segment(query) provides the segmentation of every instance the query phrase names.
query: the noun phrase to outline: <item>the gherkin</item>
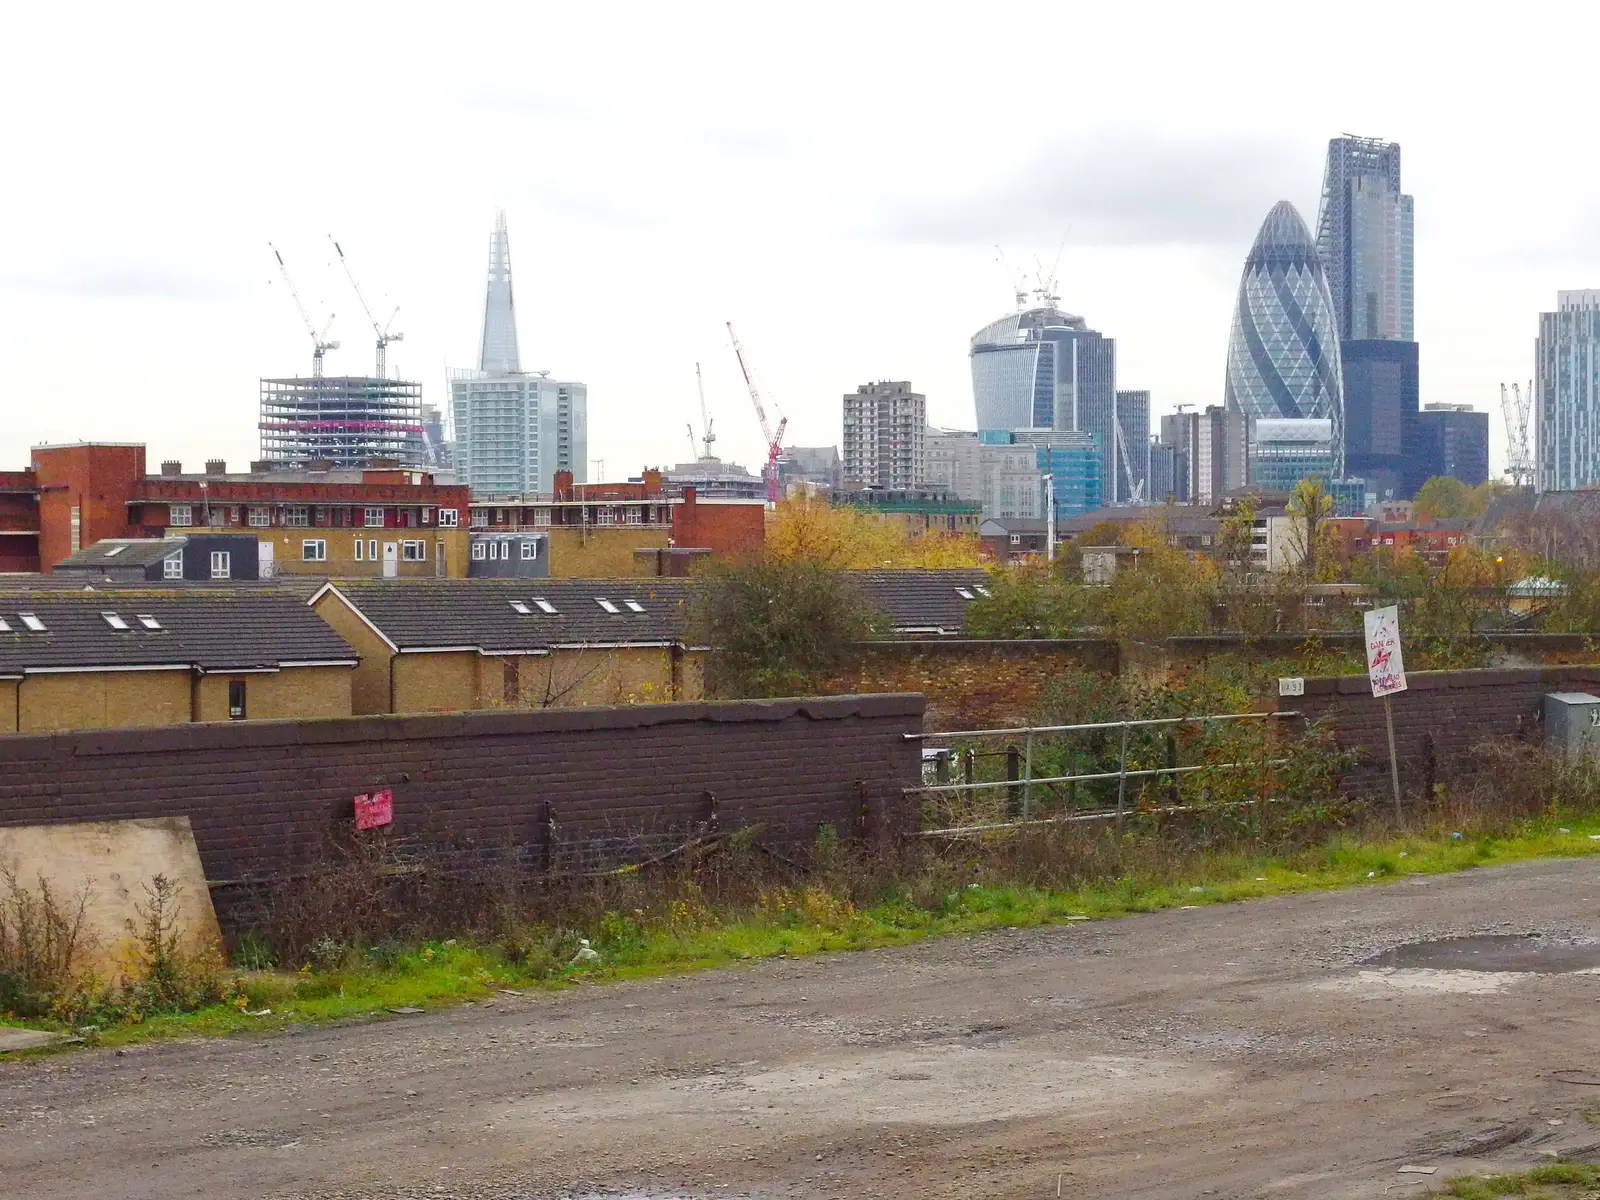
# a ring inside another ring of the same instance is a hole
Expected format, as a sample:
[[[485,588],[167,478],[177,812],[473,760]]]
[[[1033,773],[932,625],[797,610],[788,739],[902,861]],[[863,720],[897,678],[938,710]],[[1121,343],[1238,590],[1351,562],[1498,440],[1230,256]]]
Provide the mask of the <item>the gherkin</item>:
[[[1241,279],[1229,343],[1225,389],[1225,408],[1246,418],[1252,444],[1256,419],[1331,419],[1333,423],[1333,469],[1336,477],[1343,474],[1344,434],[1340,353],[1331,294],[1313,238],[1293,204],[1280,200],[1269,212],[1249,253]]]

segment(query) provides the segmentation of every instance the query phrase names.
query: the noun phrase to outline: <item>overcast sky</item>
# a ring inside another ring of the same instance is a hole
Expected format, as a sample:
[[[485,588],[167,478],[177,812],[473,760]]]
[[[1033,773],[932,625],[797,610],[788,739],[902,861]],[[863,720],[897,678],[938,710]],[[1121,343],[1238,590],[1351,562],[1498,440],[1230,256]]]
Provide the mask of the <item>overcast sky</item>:
[[[400,305],[390,360],[439,402],[447,367],[474,366],[490,228],[497,205],[507,209],[524,366],[589,384],[590,454],[612,479],[687,457],[699,360],[723,455],[757,467],[762,443],[722,323],[733,320],[763,388],[790,419],[790,444],[837,443],[842,393],[869,379],[911,379],[938,425],[973,426],[968,337],[1012,306],[996,243],[1017,272],[1059,258],[1061,303],[1116,340],[1118,386],[1153,390],[1156,411],[1220,402],[1229,319],[1245,251],[1272,203],[1287,197],[1313,225],[1327,138],[1345,131],[1400,141],[1416,213],[1416,316],[1423,398],[1490,409],[1497,470],[1503,461],[1498,383],[1531,376],[1536,317],[1561,288],[1600,287],[1600,170],[1578,81],[1593,75],[1594,5],[1533,5],[1514,21],[1477,21],[1468,8],[1412,4],[1019,5],[678,4],[8,5],[0,81],[0,468],[24,465],[30,444],[83,439],[146,441],[154,459],[254,458],[258,377],[310,372],[310,344],[266,245],[278,244],[317,320],[336,313],[328,373],[370,372],[374,339],[327,243],[338,237],[381,319]]]

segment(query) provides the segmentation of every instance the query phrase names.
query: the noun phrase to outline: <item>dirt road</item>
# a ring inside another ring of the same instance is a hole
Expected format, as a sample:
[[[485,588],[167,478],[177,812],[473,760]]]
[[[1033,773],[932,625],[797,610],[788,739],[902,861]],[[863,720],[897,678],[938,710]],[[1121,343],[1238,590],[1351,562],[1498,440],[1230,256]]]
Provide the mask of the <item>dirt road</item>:
[[[1600,949],[1600,860],[1537,863],[1366,888],[935,942],[905,949],[767,962],[675,980],[605,986],[261,1040],[92,1051],[0,1067],[0,1196],[33,1198],[682,1196],[715,1197],[1345,1197],[1424,1195],[1450,1172],[1534,1163],[1547,1153],[1600,1154],[1600,1130],[1582,1112],[1600,1109],[1600,1006]],[[1447,936],[1540,933],[1509,948],[1472,942],[1370,962],[1405,944]],[[1435,1176],[1398,1172],[1400,1165],[1438,1166]]]

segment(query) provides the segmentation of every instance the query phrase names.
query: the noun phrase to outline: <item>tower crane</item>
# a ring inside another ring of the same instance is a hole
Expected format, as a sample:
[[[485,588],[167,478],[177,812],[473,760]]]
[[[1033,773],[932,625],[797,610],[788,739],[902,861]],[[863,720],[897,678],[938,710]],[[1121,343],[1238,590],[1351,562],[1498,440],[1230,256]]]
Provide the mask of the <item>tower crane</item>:
[[[386,347],[389,343],[403,340],[403,333],[390,333],[390,329],[400,309],[397,305],[385,326],[379,326],[351,270],[339,244],[330,234],[329,239],[334,246],[342,266],[351,284],[376,335],[376,377],[387,378],[386,369]]]
[[[716,439],[713,429],[713,420],[708,416],[700,364],[696,362],[696,369],[697,387],[702,415],[702,424],[703,434],[701,440],[703,447],[703,458],[709,460],[713,458],[712,446]]]
[[[319,335],[292,281],[280,252],[276,250],[275,246],[269,243],[269,247],[276,257],[282,276],[304,324],[314,343],[313,368],[312,374],[315,379],[323,376],[323,355],[326,350],[335,350],[339,348],[339,342],[326,340],[335,315],[330,312],[328,323]]]
[[[1533,480],[1533,458],[1529,442],[1529,424],[1534,385],[1530,382],[1525,393],[1516,382],[1508,385],[1501,383],[1501,404],[1508,437],[1508,473],[1513,484],[1519,487],[1528,485]]]
[[[1119,453],[1124,474],[1128,482],[1130,493],[1127,498],[1129,503],[1136,506],[1142,504],[1146,480],[1141,478],[1136,481],[1127,446],[1127,442],[1120,418],[1114,422],[1114,431],[1116,446]]]
[[[767,457],[763,470],[768,502],[776,502],[779,497],[779,481],[778,466],[782,453],[782,440],[787,424],[787,417],[781,415],[775,433],[770,424],[759,391],[750,373],[743,350],[730,322],[725,322],[756,412],[762,433],[767,445]]]

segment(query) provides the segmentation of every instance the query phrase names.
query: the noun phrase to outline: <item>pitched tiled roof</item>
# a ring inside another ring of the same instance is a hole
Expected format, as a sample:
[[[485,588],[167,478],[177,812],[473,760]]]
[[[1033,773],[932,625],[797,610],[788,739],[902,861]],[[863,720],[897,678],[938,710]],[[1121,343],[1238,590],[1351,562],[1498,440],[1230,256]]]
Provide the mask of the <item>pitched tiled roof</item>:
[[[75,552],[57,564],[57,568],[143,567],[160,562],[186,545],[187,538],[179,536],[159,539],[104,539]]]
[[[208,672],[272,667],[299,662],[356,662],[352,648],[311,610],[291,596],[261,592],[219,592],[136,591],[119,589],[111,592],[0,592],[0,674],[13,676],[42,669],[72,667],[186,666]],[[103,614],[114,613],[127,628],[117,629]],[[31,614],[42,629],[31,628],[24,615]],[[149,628],[140,617],[150,617],[158,628]]]
[[[329,583],[398,649],[472,647],[486,652],[537,651],[557,646],[677,644],[685,640],[697,582],[691,578],[636,577],[610,580],[540,579],[335,580]],[[896,633],[961,632],[967,607],[988,583],[988,573],[977,567],[947,570],[850,571],[846,578],[884,615]],[[543,600],[556,612],[544,612],[537,601]],[[599,601],[603,599],[618,611],[610,612]]]
[[[684,640],[694,581],[663,577],[639,577],[617,580],[533,579],[443,579],[376,581],[335,581],[330,584],[398,649],[470,647],[485,651],[533,651],[566,645],[667,644]],[[547,612],[538,603],[541,599],[555,612]]]

